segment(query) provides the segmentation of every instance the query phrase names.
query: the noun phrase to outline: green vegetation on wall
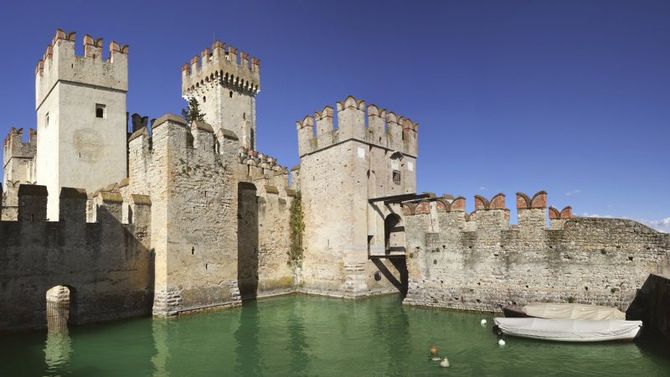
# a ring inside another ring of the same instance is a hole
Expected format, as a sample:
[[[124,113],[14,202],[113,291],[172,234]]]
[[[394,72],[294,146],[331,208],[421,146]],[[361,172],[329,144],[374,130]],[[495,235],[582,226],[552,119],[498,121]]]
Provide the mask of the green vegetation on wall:
[[[303,216],[303,213],[300,193],[293,200],[290,207],[290,248],[288,252],[289,256],[289,264],[296,266],[301,266],[303,255],[303,235],[305,227]]]

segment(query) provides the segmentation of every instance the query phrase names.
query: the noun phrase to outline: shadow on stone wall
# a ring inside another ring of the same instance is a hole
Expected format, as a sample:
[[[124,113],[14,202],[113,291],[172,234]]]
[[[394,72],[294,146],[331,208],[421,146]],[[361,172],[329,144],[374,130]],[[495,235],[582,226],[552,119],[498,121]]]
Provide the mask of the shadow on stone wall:
[[[652,331],[670,340],[670,279],[654,274],[650,274],[642,287],[638,290],[634,300],[630,305],[626,312],[626,318],[630,320],[642,320],[647,333]]]
[[[406,257],[402,256],[395,257],[386,258],[397,271],[401,279],[398,279],[385,263],[384,264],[381,257],[370,257],[371,260],[379,270],[380,273],[400,292],[403,297],[408,293],[408,272],[406,262]]]
[[[259,276],[259,226],[257,192],[256,186],[250,183],[242,182],[238,184],[238,285],[241,298],[243,302],[256,299],[257,295]]]
[[[60,222],[46,222],[47,191],[43,186],[21,185],[19,192],[19,221],[0,221],[0,262],[0,280],[12,283],[0,285],[0,301],[12,305],[0,305],[0,332],[8,332],[46,328],[50,319],[56,328],[66,324],[79,324],[139,316],[150,316],[153,299],[154,256],[149,247],[150,205],[134,205],[135,221],[131,224],[122,224],[122,200],[107,200],[103,194],[96,207],[97,223],[86,223],[86,192],[63,188],[60,199]],[[57,285],[63,287],[51,292],[51,306],[46,305],[49,300],[46,292]]]

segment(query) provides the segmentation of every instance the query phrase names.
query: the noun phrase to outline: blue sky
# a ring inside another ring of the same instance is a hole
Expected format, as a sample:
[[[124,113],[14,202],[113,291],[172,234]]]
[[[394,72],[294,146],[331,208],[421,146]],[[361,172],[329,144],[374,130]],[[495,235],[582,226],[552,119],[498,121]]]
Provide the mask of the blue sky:
[[[638,219],[670,231],[670,162],[670,1],[333,1],[241,1],[229,2],[98,1],[1,2],[0,25],[4,48],[0,65],[2,100],[0,104],[0,133],[12,127],[34,127],[34,67],[58,27],[77,32],[79,41],[85,33],[130,45],[128,110],[155,118],[167,112],[178,112],[185,105],[180,96],[180,66],[210,44],[214,37],[261,58],[262,89],[257,102],[258,149],[276,157],[289,167],[298,163],[295,121],[351,94],[411,118],[419,124],[418,190],[466,196],[470,210],[475,193],[490,197],[499,192],[506,193],[508,207],[514,207],[514,192],[548,191],[550,206],[572,205],[575,213]]]

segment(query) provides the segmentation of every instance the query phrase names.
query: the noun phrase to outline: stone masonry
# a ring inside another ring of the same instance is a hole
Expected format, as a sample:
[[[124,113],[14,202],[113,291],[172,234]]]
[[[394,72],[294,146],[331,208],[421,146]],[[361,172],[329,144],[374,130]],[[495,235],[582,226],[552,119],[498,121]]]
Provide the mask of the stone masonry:
[[[350,96],[297,122],[299,165],[289,170],[272,157],[256,150],[256,98],[260,91],[260,60],[218,41],[183,66],[181,96],[198,100],[205,120],[190,122],[170,113],[149,122],[147,117],[126,114],[128,47],[111,42],[108,60],[102,58],[102,40],[84,36],[84,56],[75,55],[75,34],[58,30],[35,69],[37,132],[12,129],[5,140],[2,209],[0,225],[0,332],[42,328],[47,325],[47,302],[51,303],[49,315],[61,322],[82,323],[143,315],[166,316],[236,306],[257,298],[298,292],[351,298],[402,292],[405,304],[497,312],[502,305],[541,301],[570,301],[612,305],[625,309],[650,273],[661,274],[670,271],[670,237],[630,220],[573,217],[571,208],[547,208],[547,194],[517,195],[518,225],[511,225],[504,195],[475,198],[475,212],[466,214],[464,197],[417,195],[418,125],[407,118]],[[301,208],[304,232],[296,235],[291,208]],[[128,118],[134,123],[129,134]]]
[[[574,302],[614,306],[625,310],[635,297],[636,292],[651,273],[660,274],[670,272],[670,235],[658,232],[634,221],[618,219],[572,217],[569,208],[560,211],[550,208],[552,227],[546,228],[546,193],[540,192],[531,199],[522,193],[517,194],[518,225],[509,225],[509,210],[505,208],[505,197],[501,194],[495,196],[490,202],[481,197],[475,198],[476,210],[469,215],[464,212],[465,198],[450,199],[446,198],[403,205],[406,216],[409,280],[409,288],[405,304],[444,307],[464,310],[497,311],[504,305],[522,305],[532,302]]]

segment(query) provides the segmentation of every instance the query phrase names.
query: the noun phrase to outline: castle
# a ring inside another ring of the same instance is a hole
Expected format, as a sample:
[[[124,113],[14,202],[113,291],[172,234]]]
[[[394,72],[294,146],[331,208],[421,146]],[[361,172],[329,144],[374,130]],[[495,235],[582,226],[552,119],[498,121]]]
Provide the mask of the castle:
[[[37,132],[12,129],[4,142],[4,167],[0,243],[0,331],[45,328],[49,300],[67,306],[70,323],[82,323],[142,315],[166,316],[239,305],[246,300],[295,292],[353,298],[402,291],[404,303],[471,310],[496,311],[502,305],[540,300],[593,302],[626,308],[650,273],[664,273],[670,270],[670,236],[629,220],[573,217],[570,206],[560,211],[548,205],[547,193],[517,194],[518,224],[511,225],[504,195],[475,198],[475,212],[465,213],[465,198],[416,193],[418,125],[407,118],[352,97],[304,117],[297,125],[300,164],[289,171],[273,158],[256,150],[256,98],[260,88],[260,60],[218,41],[182,67],[182,97],[199,101],[205,120],[188,123],[182,117],[168,113],[152,122],[134,113],[131,133],[127,130],[128,47],[111,42],[107,59],[103,57],[103,40],[84,36],[84,56],[75,55],[76,34],[58,30],[35,69]]]

